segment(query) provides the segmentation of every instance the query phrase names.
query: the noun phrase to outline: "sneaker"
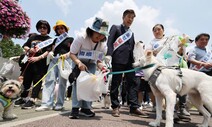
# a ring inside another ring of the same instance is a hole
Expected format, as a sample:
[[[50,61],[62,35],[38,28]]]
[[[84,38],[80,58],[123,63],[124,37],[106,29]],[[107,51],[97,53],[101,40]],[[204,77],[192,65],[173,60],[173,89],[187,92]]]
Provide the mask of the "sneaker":
[[[38,107],[34,110],[37,111],[46,111],[51,110],[51,108],[47,106],[42,106]]]
[[[190,116],[190,113],[185,109],[187,108],[181,108],[180,111],[179,115],[184,116]]]
[[[143,110],[143,106],[141,106],[140,105],[139,110]]]
[[[120,115],[119,108],[115,108],[114,110],[113,108],[112,115],[112,116],[117,117],[121,116]]]
[[[173,118],[174,122],[175,123],[179,123],[180,119],[178,116],[177,112],[174,112],[174,117],[173,115],[174,119]]]
[[[147,105],[147,107],[153,107],[153,103],[151,102],[150,101]]]
[[[70,101],[70,98],[68,97],[66,97],[66,101]]]
[[[65,107],[59,106],[55,106],[54,110],[57,111],[62,111],[64,108]]]
[[[135,116],[141,117],[144,118],[146,118],[150,116],[140,110],[139,108],[138,108],[134,110],[130,110],[130,115]]]
[[[72,111],[70,115],[69,116],[70,119],[79,119],[79,108],[72,108]]]
[[[17,107],[22,105],[26,102],[22,99],[24,98],[20,98],[14,102],[15,105],[13,106]]]
[[[96,114],[89,109],[82,109],[84,108],[81,109],[79,114],[87,117],[94,117],[95,115]]]
[[[30,109],[34,107],[35,105],[36,104],[32,101],[30,100],[28,101],[24,104],[22,105],[22,109]]]

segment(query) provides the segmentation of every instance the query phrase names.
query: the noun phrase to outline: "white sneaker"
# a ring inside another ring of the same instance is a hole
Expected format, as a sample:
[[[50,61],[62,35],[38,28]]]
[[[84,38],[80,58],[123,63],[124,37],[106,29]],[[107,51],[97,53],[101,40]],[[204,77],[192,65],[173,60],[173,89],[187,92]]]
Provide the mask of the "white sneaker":
[[[34,110],[37,111],[46,111],[51,110],[51,108],[47,106],[42,106],[38,107]]]
[[[55,106],[54,110],[56,111],[60,111],[64,109],[64,107],[60,106]]]
[[[143,110],[143,106],[141,106],[138,108],[142,111]]]

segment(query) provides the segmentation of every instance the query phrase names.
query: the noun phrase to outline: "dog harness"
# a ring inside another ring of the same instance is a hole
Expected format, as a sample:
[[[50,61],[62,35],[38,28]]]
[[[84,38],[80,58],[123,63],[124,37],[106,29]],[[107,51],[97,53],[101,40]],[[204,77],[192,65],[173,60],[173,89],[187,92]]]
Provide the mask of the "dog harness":
[[[150,77],[148,82],[149,84],[150,85],[157,89],[156,85],[155,84],[158,77],[161,73],[162,70],[165,69],[171,69],[178,70],[178,76],[179,76],[181,80],[180,81],[179,87],[176,88],[176,92],[179,93],[181,91],[182,85],[182,72],[180,68],[181,67],[175,66],[159,66],[153,73]]]
[[[12,103],[12,100],[3,96],[4,95],[0,95],[0,102],[4,107],[5,108],[9,107]]]

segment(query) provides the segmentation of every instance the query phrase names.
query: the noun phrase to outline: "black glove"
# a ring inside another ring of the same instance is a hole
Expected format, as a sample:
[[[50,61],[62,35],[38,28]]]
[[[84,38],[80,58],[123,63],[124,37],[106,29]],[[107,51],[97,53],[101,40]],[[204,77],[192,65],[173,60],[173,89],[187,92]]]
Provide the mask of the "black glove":
[[[75,80],[76,82],[76,80],[80,73],[80,70],[77,65],[76,65],[72,71],[72,72],[69,76],[69,81],[71,85]]]

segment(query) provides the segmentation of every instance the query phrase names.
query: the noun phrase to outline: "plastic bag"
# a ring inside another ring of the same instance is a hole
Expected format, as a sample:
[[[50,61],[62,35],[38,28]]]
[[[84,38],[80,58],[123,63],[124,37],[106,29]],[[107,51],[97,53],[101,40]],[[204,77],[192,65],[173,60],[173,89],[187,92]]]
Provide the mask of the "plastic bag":
[[[84,72],[86,71],[81,71],[80,75],[79,76],[76,81],[77,81],[77,98],[78,100],[93,101],[99,100],[99,96],[102,94],[100,86],[101,86],[103,82],[104,85],[103,75],[100,74],[96,75],[90,73]]]
[[[3,76],[11,75],[14,71],[15,67],[15,65],[10,61],[6,62],[4,62],[2,67],[0,71],[0,74]]]
[[[101,71],[97,71],[96,75],[101,79],[102,79],[100,83],[99,82],[100,91],[101,93],[106,94],[108,93],[109,88],[109,84],[108,80],[106,81],[105,77],[106,79],[106,74],[108,73],[102,73]]]
[[[61,77],[65,78],[63,79],[68,79],[69,75],[72,73],[72,69],[71,66],[67,60],[63,60],[65,61],[62,60],[60,61],[59,61],[58,65]]]

